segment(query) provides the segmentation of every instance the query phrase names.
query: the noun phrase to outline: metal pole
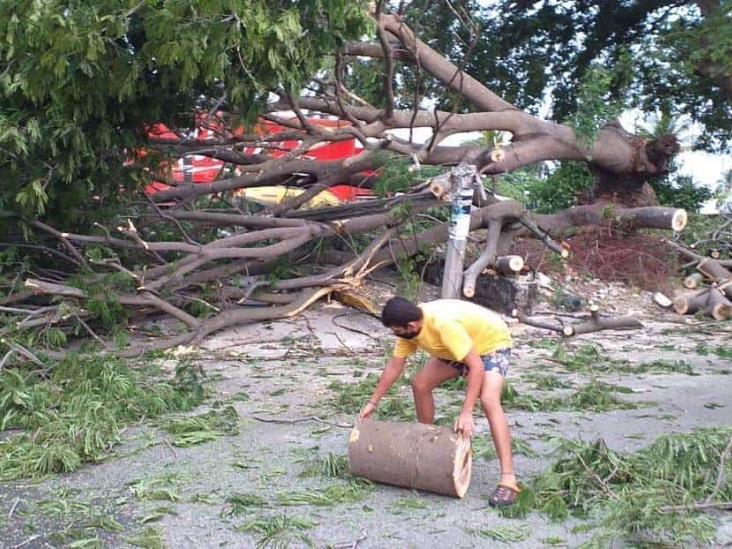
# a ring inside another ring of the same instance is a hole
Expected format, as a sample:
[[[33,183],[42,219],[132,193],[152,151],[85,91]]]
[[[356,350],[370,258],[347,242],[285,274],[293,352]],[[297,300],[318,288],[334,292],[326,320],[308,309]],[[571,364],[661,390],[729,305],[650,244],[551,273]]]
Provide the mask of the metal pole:
[[[441,298],[455,299],[460,298],[463,278],[463,265],[467,238],[470,228],[470,214],[474,191],[473,184],[475,180],[475,167],[471,165],[455,167],[451,173],[452,205],[449,229],[449,236],[446,253]]]

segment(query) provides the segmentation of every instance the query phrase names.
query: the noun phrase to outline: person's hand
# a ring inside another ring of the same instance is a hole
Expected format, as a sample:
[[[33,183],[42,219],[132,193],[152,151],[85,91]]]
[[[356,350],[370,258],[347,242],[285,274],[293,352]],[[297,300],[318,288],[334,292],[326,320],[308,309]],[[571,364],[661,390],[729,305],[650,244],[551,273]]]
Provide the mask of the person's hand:
[[[361,410],[358,416],[358,420],[362,420],[367,419],[376,411],[377,407],[373,402],[369,401]]]
[[[475,425],[472,413],[463,411],[455,423],[454,430],[459,433],[465,438],[471,438],[474,432]]]

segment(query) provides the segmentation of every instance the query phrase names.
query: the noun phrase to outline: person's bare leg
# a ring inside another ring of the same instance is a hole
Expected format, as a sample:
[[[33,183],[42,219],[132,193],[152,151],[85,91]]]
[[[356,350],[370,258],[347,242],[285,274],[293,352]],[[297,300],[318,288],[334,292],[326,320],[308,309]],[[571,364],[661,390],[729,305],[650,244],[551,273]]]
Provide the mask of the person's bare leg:
[[[412,387],[417,417],[420,423],[430,424],[434,423],[434,401],[432,395],[432,390],[444,382],[459,375],[458,371],[441,360],[436,358],[430,358],[425,365],[414,377],[412,381]]]
[[[504,382],[503,376],[498,371],[487,371],[485,373],[481,395],[481,405],[488,421],[501,470],[501,477],[500,484],[516,489],[517,485],[513,467],[511,436],[507,419],[501,405],[501,395]]]

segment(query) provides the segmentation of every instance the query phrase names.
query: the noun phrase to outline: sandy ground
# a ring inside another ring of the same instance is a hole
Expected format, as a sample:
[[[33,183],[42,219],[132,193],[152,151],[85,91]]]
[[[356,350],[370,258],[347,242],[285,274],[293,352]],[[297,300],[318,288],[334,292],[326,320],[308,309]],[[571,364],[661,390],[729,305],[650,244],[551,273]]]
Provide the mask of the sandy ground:
[[[316,307],[297,319],[228,330],[211,339],[194,355],[212,380],[213,393],[203,412],[217,400],[234,406],[241,417],[240,434],[189,448],[175,448],[166,442],[168,435],[149,422],[127,430],[107,461],[37,482],[0,483],[0,548],[72,546],[69,534],[78,524],[74,504],[115,518],[123,531],[95,530],[100,543],[80,537],[77,547],[126,547],[127,541],[147,528],[157,529],[165,545],[174,548],[213,547],[254,547],[265,542],[261,533],[237,531],[237,527],[257,519],[281,515],[310,521],[311,528],[301,531],[315,547],[486,547],[499,542],[473,532],[507,526],[524,540],[507,544],[518,547],[577,546],[592,534],[571,532],[576,520],[555,524],[537,513],[523,520],[504,519],[486,503],[497,479],[498,462],[475,459],[472,484],[463,500],[377,485],[357,502],[328,506],[284,505],[279,502],[296,492],[311,492],[343,481],[300,475],[309,465],[331,453],[345,455],[349,424],[355,418],[332,412],[330,382],[357,382],[368,372],[379,372],[389,354],[390,336],[375,319],[333,304]],[[654,313],[655,318],[646,318],[644,331],[594,333],[563,343],[570,348],[589,343],[599,345],[607,355],[639,364],[653,360],[684,361],[697,374],[610,372],[597,377],[633,389],[621,398],[645,405],[639,408],[601,413],[508,411],[513,435],[536,453],[535,457],[516,456],[516,470],[526,479],[549,464],[553,437],[596,439],[602,437],[611,448],[622,451],[636,450],[663,434],[732,423],[732,361],[715,353],[714,349],[732,350],[732,324],[685,320],[670,314]],[[557,337],[533,328],[511,324],[516,344],[510,380],[521,393],[536,394],[535,374],[555,374],[568,381],[580,380],[588,374],[567,372],[547,358]],[[149,501],[136,498],[129,485],[140,480],[155,482],[173,492],[175,501]],[[225,500],[233,494],[258,494],[266,503],[239,516],[228,516]],[[460,411],[454,394],[438,393],[439,414],[448,420]],[[718,516],[719,544],[732,543],[732,517]],[[485,419],[477,422],[478,436],[490,445]],[[261,419],[293,420],[291,424],[269,423]],[[305,546],[305,541],[293,539],[290,546]],[[316,416],[331,423],[306,419]]]

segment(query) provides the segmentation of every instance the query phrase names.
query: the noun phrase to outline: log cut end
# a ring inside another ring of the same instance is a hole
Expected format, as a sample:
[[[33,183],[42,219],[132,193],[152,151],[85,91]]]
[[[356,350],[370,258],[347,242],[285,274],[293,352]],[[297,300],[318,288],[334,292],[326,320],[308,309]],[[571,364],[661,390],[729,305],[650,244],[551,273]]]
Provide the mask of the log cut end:
[[[682,230],[686,227],[688,220],[688,215],[685,209],[678,209],[673,213],[671,221],[671,229],[677,232]]]
[[[709,308],[707,314],[717,320],[726,320],[732,317],[732,305],[728,304],[717,304]]]
[[[689,308],[688,304],[688,300],[686,296],[677,296],[673,302],[674,309],[677,314],[683,315],[687,312]]]
[[[515,255],[511,255],[509,256],[504,256],[497,258],[495,265],[499,273],[512,275],[521,271],[524,266],[524,261],[523,257]]]
[[[472,462],[472,452],[470,440],[462,437],[458,437],[453,470],[453,478],[455,481],[455,492],[458,498],[463,498],[469,487],[471,478]]]

